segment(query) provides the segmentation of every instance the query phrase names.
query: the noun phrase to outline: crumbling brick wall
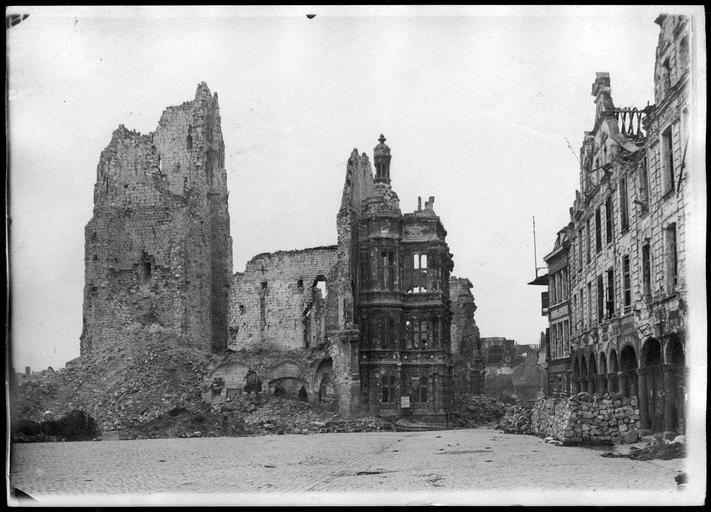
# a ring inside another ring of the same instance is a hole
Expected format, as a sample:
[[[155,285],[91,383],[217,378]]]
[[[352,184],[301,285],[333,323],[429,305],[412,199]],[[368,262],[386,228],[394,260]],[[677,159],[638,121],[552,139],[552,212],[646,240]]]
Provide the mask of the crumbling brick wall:
[[[480,344],[479,330],[474,319],[476,305],[471,291],[472,285],[469,279],[451,276],[449,280],[452,317],[451,324],[451,347],[454,385],[460,392],[483,393],[484,367]]]
[[[204,82],[198,85],[194,101],[165,109],[155,132],[144,135],[121,126],[113,133],[111,142],[102,152],[97,169],[97,179],[94,191],[94,214],[85,229],[85,278],[83,328],[81,339],[81,356],[103,353],[108,345],[120,343],[127,333],[151,324],[156,324],[205,350],[218,351],[226,347],[227,335],[226,321],[228,289],[232,263],[224,152],[217,98]]]
[[[286,350],[317,346],[324,342],[329,279],[337,258],[335,245],[300,250],[258,254],[247,263],[245,271],[234,275],[230,291],[229,316],[230,350],[258,350],[263,349]]]

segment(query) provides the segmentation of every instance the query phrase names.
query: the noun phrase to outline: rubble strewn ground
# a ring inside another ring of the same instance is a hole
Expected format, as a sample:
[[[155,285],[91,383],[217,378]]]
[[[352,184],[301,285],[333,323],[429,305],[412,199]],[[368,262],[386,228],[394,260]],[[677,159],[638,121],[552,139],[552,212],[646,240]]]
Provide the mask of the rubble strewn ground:
[[[503,417],[507,407],[507,405],[500,401],[484,395],[457,394],[454,399],[452,405],[452,426],[456,428],[472,428],[489,425]]]
[[[132,336],[100,357],[83,357],[68,362],[65,368],[52,373],[47,373],[17,386],[13,393],[11,408],[13,423],[22,420],[38,422],[58,419],[75,409],[83,411],[94,418],[102,431],[124,428],[131,424],[148,422],[178,407],[191,407],[200,402],[200,393],[209,355],[184,344],[181,339],[156,329],[145,328],[134,332]]]
[[[532,424],[531,420],[532,410],[531,403],[508,406],[504,415],[493,427],[499,430],[503,430],[505,433],[524,434],[535,434],[532,428]]]
[[[212,356],[183,344],[180,339],[157,330],[144,329],[134,333],[134,337],[99,358],[83,357],[69,362],[65,368],[21,384],[14,390],[11,402],[13,440],[19,442],[61,440],[67,436],[46,434],[47,426],[57,421],[66,422],[74,409],[83,413],[97,423],[101,433],[127,439],[134,438],[226,436],[241,436],[288,433],[348,432],[394,430],[395,426],[389,421],[376,417],[341,419],[333,407],[314,406],[294,399],[265,395],[240,397],[225,403],[219,410],[214,410],[200,398],[206,372]],[[97,437],[86,435],[82,439]]]

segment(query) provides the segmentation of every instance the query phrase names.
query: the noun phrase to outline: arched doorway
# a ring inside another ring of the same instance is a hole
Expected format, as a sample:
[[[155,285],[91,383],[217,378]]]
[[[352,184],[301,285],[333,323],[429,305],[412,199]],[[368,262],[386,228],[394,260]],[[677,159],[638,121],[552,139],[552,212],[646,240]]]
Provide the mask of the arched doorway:
[[[589,362],[588,375],[590,383],[589,386],[589,393],[591,394],[595,393],[599,391],[598,384],[597,366],[594,354],[589,354]]]
[[[681,340],[678,336],[674,335],[667,341],[665,353],[665,359],[669,369],[669,377],[670,381],[669,386],[670,404],[666,408],[670,415],[668,422],[670,428],[675,429],[679,432],[685,432],[685,426],[686,377],[685,364],[685,356],[684,347]]]
[[[642,350],[641,365],[645,369],[646,381],[646,389],[640,389],[639,392],[647,394],[647,405],[649,421],[653,430],[660,431],[664,429],[664,380],[662,366],[662,359],[661,346],[658,340],[651,338],[644,343]]]
[[[602,394],[609,391],[608,387],[607,370],[607,361],[604,352],[600,353],[599,382],[600,383],[599,390]]]
[[[637,362],[635,350],[631,345],[626,345],[622,350],[620,354],[620,373],[619,390],[625,397],[636,396],[637,394],[637,375],[636,371],[637,367]]]
[[[588,368],[585,356],[581,356],[580,361],[581,391],[586,392],[590,392],[589,386],[589,382],[588,378],[589,376],[588,372]]]
[[[333,406],[337,406],[337,395],[334,381],[332,375],[332,368],[333,364],[331,358],[327,358],[319,364],[314,379],[314,390],[317,395],[317,401],[322,404]]]
[[[579,393],[581,389],[580,388],[580,366],[577,357],[574,362],[573,371],[573,393]]]
[[[610,353],[608,360],[609,372],[609,376],[608,383],[609,381],[608,390],[610,392],[620,392],[619,385],[618,376],[617,374],[619,370],[617,355],[616,351],[613,349]]]

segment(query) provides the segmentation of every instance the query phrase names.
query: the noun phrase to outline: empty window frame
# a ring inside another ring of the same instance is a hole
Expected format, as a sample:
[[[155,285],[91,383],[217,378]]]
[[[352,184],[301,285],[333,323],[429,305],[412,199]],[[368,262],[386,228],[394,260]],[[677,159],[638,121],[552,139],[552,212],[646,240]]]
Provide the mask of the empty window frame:
[[[647,213],[649,209],[649,204],[651,199],[650,194],[648,161],[646,155],[642,159],[639,169],[639,196],[640,215],[643,215]]]
[[[674,292],[678,282],[678,262],[677,235],[676,224],[672,223],[665,229],[665,252],[666,270],[667,292]]]
[[[606,273],[607,280],[606,297],[606,317],[610,318],[614,315],[615,309],[615,288],[614,273],[614,269],[609,268]]]
[[[628,254],[623,257],[623,306],[625,312],[629,311],[631,307],[631,288],[630,265],[630,259]]]
[[[662,133],[660,146],[663,177],[664,189],[664,194],[671,193],[674,189],[674,161],[673,154],[672,131],[672,127],[670,126]]]
[[[648,299],[651,295],[651,258],[650,247],[649,243],[645,243],[642,248],[642,270],[643,292]]]
[[[595,230],[596,248],[596,252],[601,251],[602,247],[602,235],[601,228],[602,230],[601,216],[601,212],[599,206],[595,213]]]
[[[614,232],[613,231],[613,198],[610,194],[607,198],[605,202],[605,210],[606,232],[606,243],[608,244],[612,242]]]
[[[395,274],[396,270],[394,252],[390,250],[380,251],[380,256],[378,262],[378,276],[380,288],[384,290],[394,290],[395,286]]]
[[[599,275],[597,278],[597,298],[598,318],[598,322],[602,322],[604,319],[604,285],[603,276]]]
[[[626,231],[629,227],[628,197],[627,184],[627,180],[625,176],[621,177],[619,182],[620,206],[620,213],[621,231]]]
[[[388,404],[395,403],[396,395],[396,376],[392,375],[383,375],[381,383],[381,403]]]

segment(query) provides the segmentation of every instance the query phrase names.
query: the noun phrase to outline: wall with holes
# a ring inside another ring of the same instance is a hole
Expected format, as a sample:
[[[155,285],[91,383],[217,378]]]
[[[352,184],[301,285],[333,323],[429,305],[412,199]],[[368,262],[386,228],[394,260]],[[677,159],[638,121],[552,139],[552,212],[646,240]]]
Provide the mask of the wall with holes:
[[[281,350],[317,347],[325,341],[328,294],[326,290],[330,283],[337,260],[337,246],[327,246],[308,249],[261,254],[254,257],[247,263],[245,272],[234,274],[230,290],[229,305],[229,349],[234,350],[257,350],[262,349]]]
[[[81,356],[102,354],[107,346],[123,343],[129,334],[148,327],[172,332],[198,348],[215,351],[225,348],[227,339],[227,302],[232,263],[224,152],[217,99],[204,82],[198,85],[194,100],[165,110],[155,132],[144,135],[121,126],[113,132],[110,144],[102,151],[97,169],[93,216],[85,229],[85,278],[83,328],[81,339]]]

